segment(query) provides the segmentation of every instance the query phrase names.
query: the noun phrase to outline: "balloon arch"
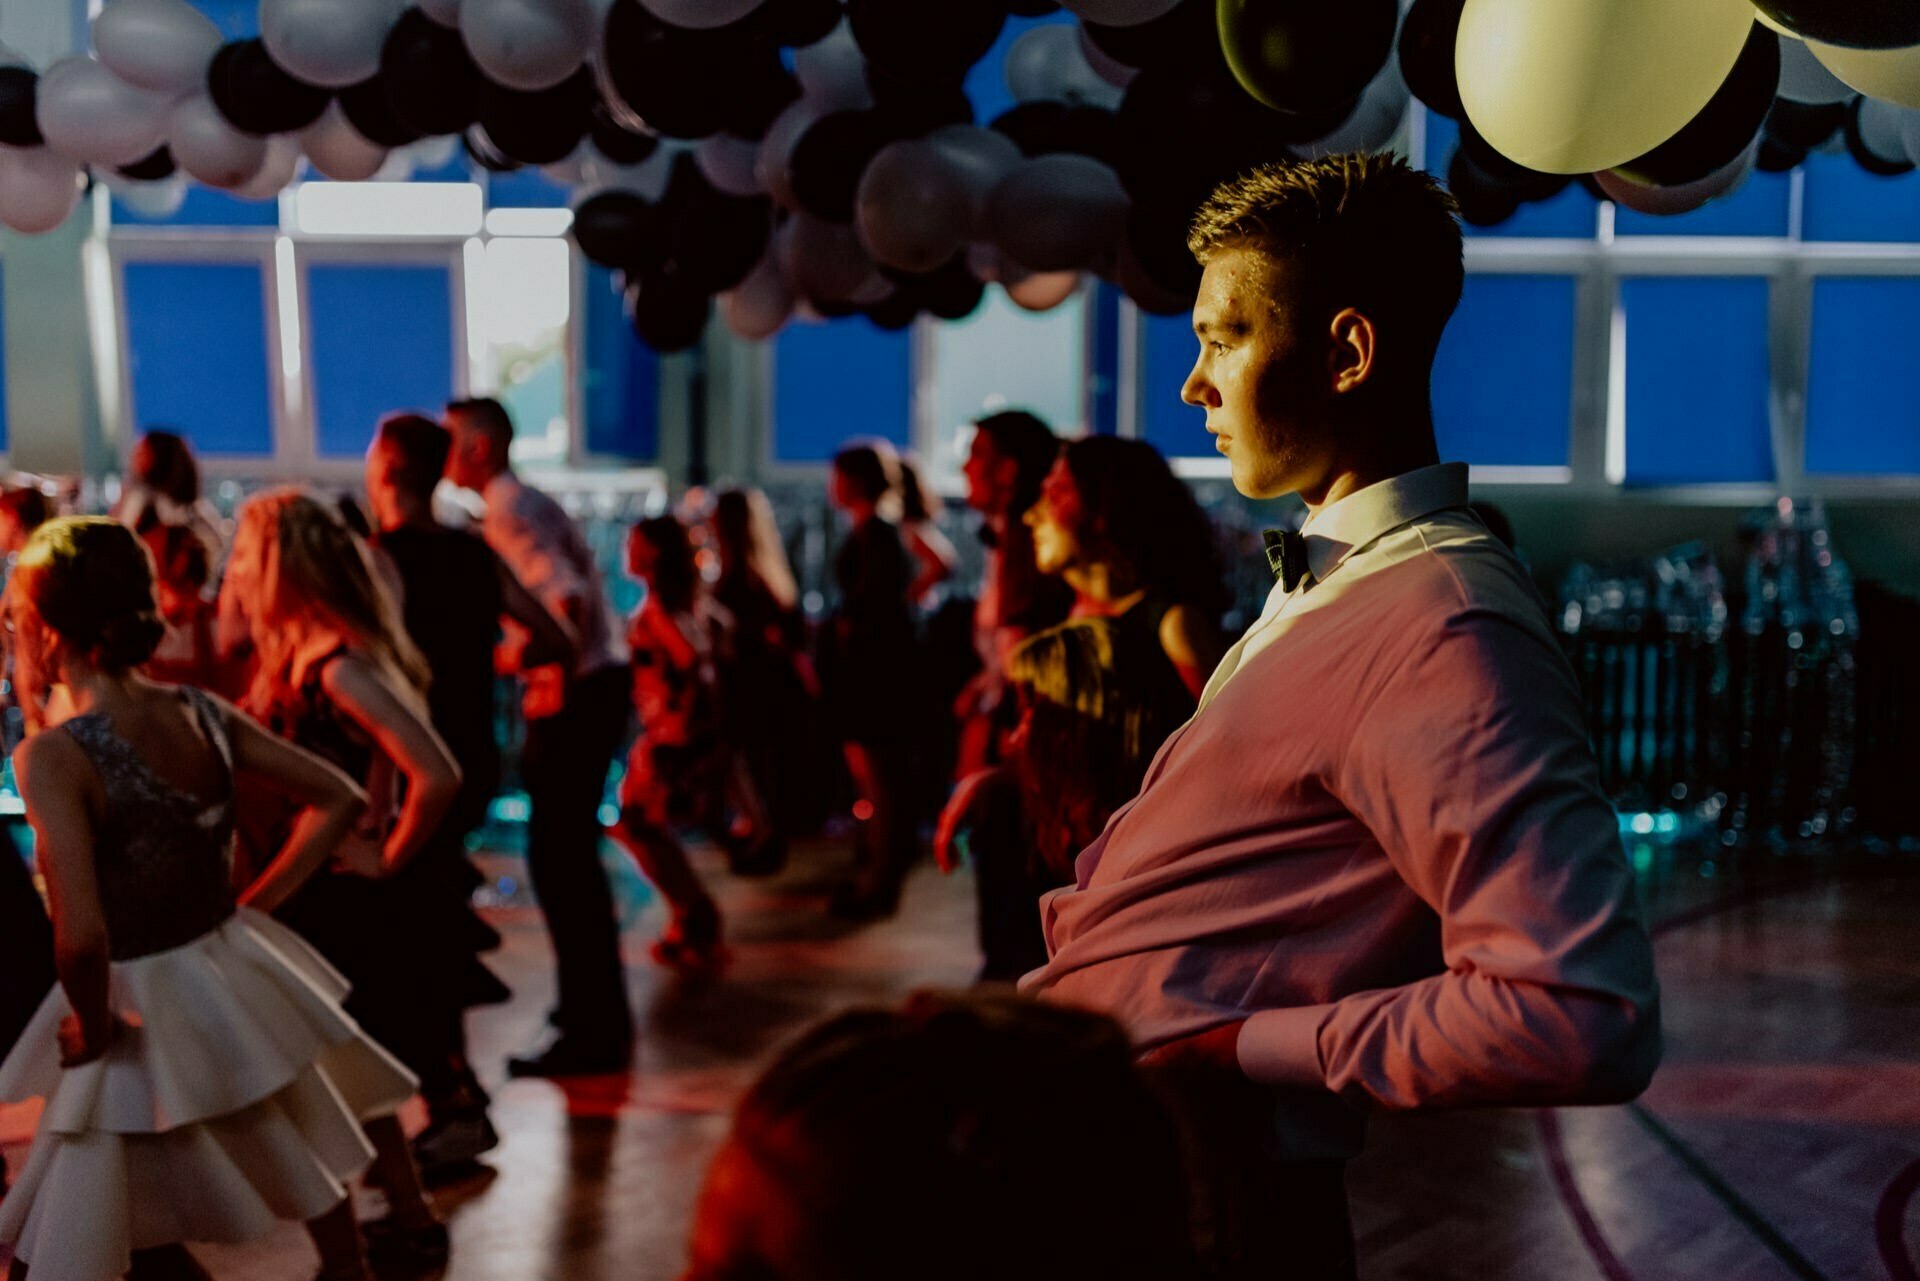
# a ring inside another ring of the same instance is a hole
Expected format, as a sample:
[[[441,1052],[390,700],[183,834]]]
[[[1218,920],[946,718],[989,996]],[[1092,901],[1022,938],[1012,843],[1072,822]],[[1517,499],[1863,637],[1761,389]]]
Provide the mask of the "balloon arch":
[[[1037,17],[1062,7],[1053,0],[415,0],[260,0],[259,38],[228,42],[188,0],[110,0],[93,21],[91,52],[38,71],[0,55],[0,223],[27,234],[60,226],[94,177],[129,197],[192,181],[262,200],[292,182],[303,158],[324,177],[359,181],[381,173],[395,150],[454,136],[487,169],[536,166],[577,188],[572,235],[589,259],[619,270],[637,332],[661,350],[697,343],[715,299],[735,334],[764,339],[801,306],[826,316],[862,313],[884,327],[970,314],[991,282],[1029,309],[1053,307],[1096,271],[1155,314],[1184,310],[1198,278],[1184,247],[1185,219],[1217,181],[1266,160],[1389,145],[1412,98],[1462,124],[1447,178],[1469,222],[1491,225],[1579,180],[1601,197],[1647,213],[1681,214],[1733,189],[1753,170],[1789,170],[1816,148],[1844,145],[1872,173],[1905,173],[1920,156],[1920,5],[1911,0],[1281,0],[1062,0],[1077,21],[1034,25],[1009,46],[1004,72],[1017,105],[983,127],[961,85],[1012,16]]]

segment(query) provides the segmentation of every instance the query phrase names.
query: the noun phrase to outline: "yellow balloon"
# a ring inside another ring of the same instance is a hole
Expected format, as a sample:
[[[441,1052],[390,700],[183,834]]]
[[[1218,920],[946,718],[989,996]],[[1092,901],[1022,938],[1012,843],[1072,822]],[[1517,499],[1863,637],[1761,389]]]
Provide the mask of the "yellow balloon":
[[[1760,23],[1783,37],[1795,39],[1803,39],[1798,33],[1791,30],[1763,11],[1756,10],[1756,17]]]
[[[1808,40],[1807,45],[1819,61],[1848,86],[1868,96],[1909,108],[1920,109],[1920,46],[1887,50],[1854,49]]]
[[[1612,168],[1646,153],[1675,135],[1708,103],[1733,68],[1753,26],[1755,11],[1749,0],[1465,0],[1456,47],[1457,78],[1468,117],[1489,143],[1512,160],[1544,173],[1581,174]]]

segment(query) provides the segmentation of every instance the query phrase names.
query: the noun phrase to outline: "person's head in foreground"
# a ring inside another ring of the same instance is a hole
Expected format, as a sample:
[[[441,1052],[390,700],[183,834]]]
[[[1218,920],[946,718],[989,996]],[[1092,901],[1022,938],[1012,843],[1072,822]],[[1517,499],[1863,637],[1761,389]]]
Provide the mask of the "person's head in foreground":
[[[450,437],[450,449],[446,462],[446,478],[459,487],[478,493],[484,491],[490,479],[510,468],[510,448],[514,433],[513,423],[504,406],[493,398],[478,397],[450,402],[445,409],[442,422]]]
[[[20,554],[8,602],[7,630],[15,664],[14,678],[24,703],[42,702],[52,686],[87,673],[122,674],[147,661],[166,632],[156,604],[152,558],[131,528],[105,517],[65,517],[39,525]]]
[[[1200,353],[1182,391],[1183,401],[1206,409],[1208,431],[1230,461],[1235,488],[1253,499],[1298,493],[1313,509],[1363,484],[1437,461],[1428,399],[1431,370],[1443,329],[1460,299],[1463,281],[1463,244],[1453,200],[1427,175],[1393,155],[1356,153],[1264,166],[1220,186],[1192,222],[1188,246],[1204,270],[1192,317]]]
[[[394,413],[381,418],[366,457],[365,481],[374,523],[382,531],[391,530],[422,516],[430,518],[433,493],[445,472],[453,438],[439,423],[416,413]]]
[[[1019,1281],[1084,1277],[1113,1281],[1183,1281],[1193,1275],[1186,1182],[1174,1123],[1135,1069],[1126,1035],[1105,1016],[1003,996],[918,994],[899,1010],[848,1011],[812,1029],[780,1055],[749,1091],[708,1174],[693,1228],[687,1281]]]

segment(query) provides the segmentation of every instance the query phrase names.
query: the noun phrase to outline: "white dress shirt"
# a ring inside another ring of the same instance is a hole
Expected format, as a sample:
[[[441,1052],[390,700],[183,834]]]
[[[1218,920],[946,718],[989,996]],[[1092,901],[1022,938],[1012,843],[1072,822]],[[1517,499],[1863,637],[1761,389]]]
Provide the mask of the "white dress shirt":
[[[1628,1098],[1642,1088],[1659,1056],[1658,1001],[1648,937],[1612,809],[1600,789],[1575,680],[1549,626],[1547,610],[1516,559],[1467,509],[1466,467],[1440,464],[1378,483],[1323,508],[1305,526],[1310,575],[1289,594],[1276,586],[1260,618],[1215,670],[1196,715],[1161,747],[1141,788],[1076,862],[1077,883],[1041,900],[1051,962],[1022,981],[1028,991],[1112,1012],[1145,1048],[1245,1018],[1237,1055],[1253,1080],[1300,1089],[1307,1113],[1332,1095],[1364,1108],[1589,1102]],[[1351,1126],[1308,1124],[1295,1155],[1339,1155],[1358,1146],[1358,1112]]]

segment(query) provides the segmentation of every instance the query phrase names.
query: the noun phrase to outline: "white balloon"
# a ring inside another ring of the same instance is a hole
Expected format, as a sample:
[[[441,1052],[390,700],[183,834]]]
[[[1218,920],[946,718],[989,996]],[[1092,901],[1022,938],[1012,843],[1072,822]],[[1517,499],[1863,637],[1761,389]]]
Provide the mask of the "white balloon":
[[[167,129],[170,150],[179,168],[203,184],[220,189],[238,188],[259,172],[267,157],[267,139],[239,131],[226,120],[206,94],[197,94],[183,100],[170,114]]]
[[[445,27],[457,28],[459,24],[459,12],[462,0],[414,0],[414,4],[428,18]]]
[[[795,213],[779,231],[775,248],[779,265],[799,295],[813,301],[838,302],[853,301],[869,290],[875,278],[886,285],[850,226],[828,222],[805,213]]]
[[[275,63],[300,80],[327,88],[342,88],[370,78],[378,72],[383,43],[402,10],[401,0],[260,0],[260,39]]]
[[[1078,29],[1082,55],[1092,70],[1104,80],[1118,88],[1126,88],[1138,74],[1139,70],[1118,61],[1095,44],[1082,24]]]
[[[302,153],[297,136],[289,134],[271,136],[267,140],[266,156],[259,170],[247,181],[234,189],[234,194],[248,200],[264,200],[274,198],[293,181],[298,172]]]
[[[1009,90],[1017,101],[1055,101],[1113,109],[1118,105],[1123,93],[1096,72],[1083,55],[1079,24],[1050,23],[1034,27],[1016,39],[1006,53],[1005,78]]]
[[[1395,138],[1412,97],[1400,69],[1399,59],[1391,57],[1364,92],[1353,113],[1338,127],[1323,137],[1297,149],[1305,156],[1317,157],[1345,152],[1376,151],[1384,148]]]
[[[1088,156],[1053,154],[1026,160],[995,187],[989,199],[987,220],[994,242],[1015,261],[1037,272],[1057,272],[1093,267],[1110,260],[1124,231],[1129,200],[1114,169]]]
[[[702,29],[720,27],[743,19],[760,7],[762,0],[640,0],[641,6],[666,23],[685,28]]]
[[[326,177],[339,181],[360,181],[370,179],[381,169],[387,158],[387,149],[361,135],[346,117],[335,99],[316,122],[300,132],[301,147],[315,168]]]
[[[1066,271],[1031,275],[1005,288],[1009,298],[1026,311],[1044,312],[1064,302],[1076,292],[1081,281],[1078,272]]]
[[[183,172],[177,171],[164,179],[149,181],[131,181],[116,176],[102,179],[117,203],[147,218],[164,219],[175,215],[184,204],[188,191],[187,177]]]
[[[414,158],[406,147],[391,149],[381,165],[371,177],[369,181],[386,182],[405,182],[411,180],[415,166]]]
[[[744,339],[758,341],[772,336],[784,326],[792,314],[796,300],[793,289],[782,272],[775,253],[769,252],[741,284],[721,295],[719,300],[721,314],[730,331]]]
[[[99,61],[126,82],[137,87],[170,94],[187,93],[203,86],[211,59],[222,43],[221,33],[211,20],[184,0],[114,0],[103,8],[92,24],[93,49]]]
[[[950,260],[966,244],[972,225],[967,172],[955,161],[954,153],[929,140],[891,142],[869,163],[858,186],[855,204],[855,226],[863,247],[881,264],[914,273],[930,272]]]
[[[1906,137],[1915,120],[1920,120],[1920,112],[1871,98],[1862,99],[1859,109],[1858,130],[1861,144],[1874,155],[1891,163],[1898,164],[1908,159]]]
[[[729,195],[745,197],[765,194],[765,187],[756,173],[760,143],[727,134],[715,134],[701,141],[695,148],[695,158],[701,171],[717,189]]]
[[[74,160],[116,167],[133,163],[154,151],[162,143],[169,99],[166,95],[131,86],[92,58],[74,56],[54,64],[38,79],[36,119],[48,146]]]
[[[1141,24],[1170,12],[1181,0],[1061,0],[1062,6],[1086,21],[1108,26],[1129,26]]]
[[[803,134],[825,113],[821,107],[805,96],[788,106],[773,122],[763,138],[756,160],[756,178],[779,206],[798,211],[800,206],[792,188],[791,163],[793,152]]]
[[[29,148],[0,147],[0,223],[22,234],[38,234],[53,230],[65,222],[79,201],[82,183],[81,169],[66,157],[44,146]]]
[[[594,8],[587,0],[461,0],[458,26],[473,61],[489,78],[510,88],[531,92],[552,87],[564,81],[585,62],[597,36]]]
[[[844,19],[830,34],[814,44],[797,49],[794,56],[794,71],[806,97],[814,102],[823,114],[839,110],[864,110],[874,105],[871,90],[866,80],[864,56],[853,36],[848,22]]]
[[[1017,145],[1001,133],[971,125],[952,125],[936,130],[928,139],[949,152],[960,171],[966,175],[972,237],[978,239],[987,236],[986,211],[993,188],[1023,162],[1024,158]]]
[[[1781,41],[1781,73],[1777,96],[1798,102],[1818,105],[1842,102],[1853,96],[1854,91],[1831,72],[1802,40],[1794,39]]]

